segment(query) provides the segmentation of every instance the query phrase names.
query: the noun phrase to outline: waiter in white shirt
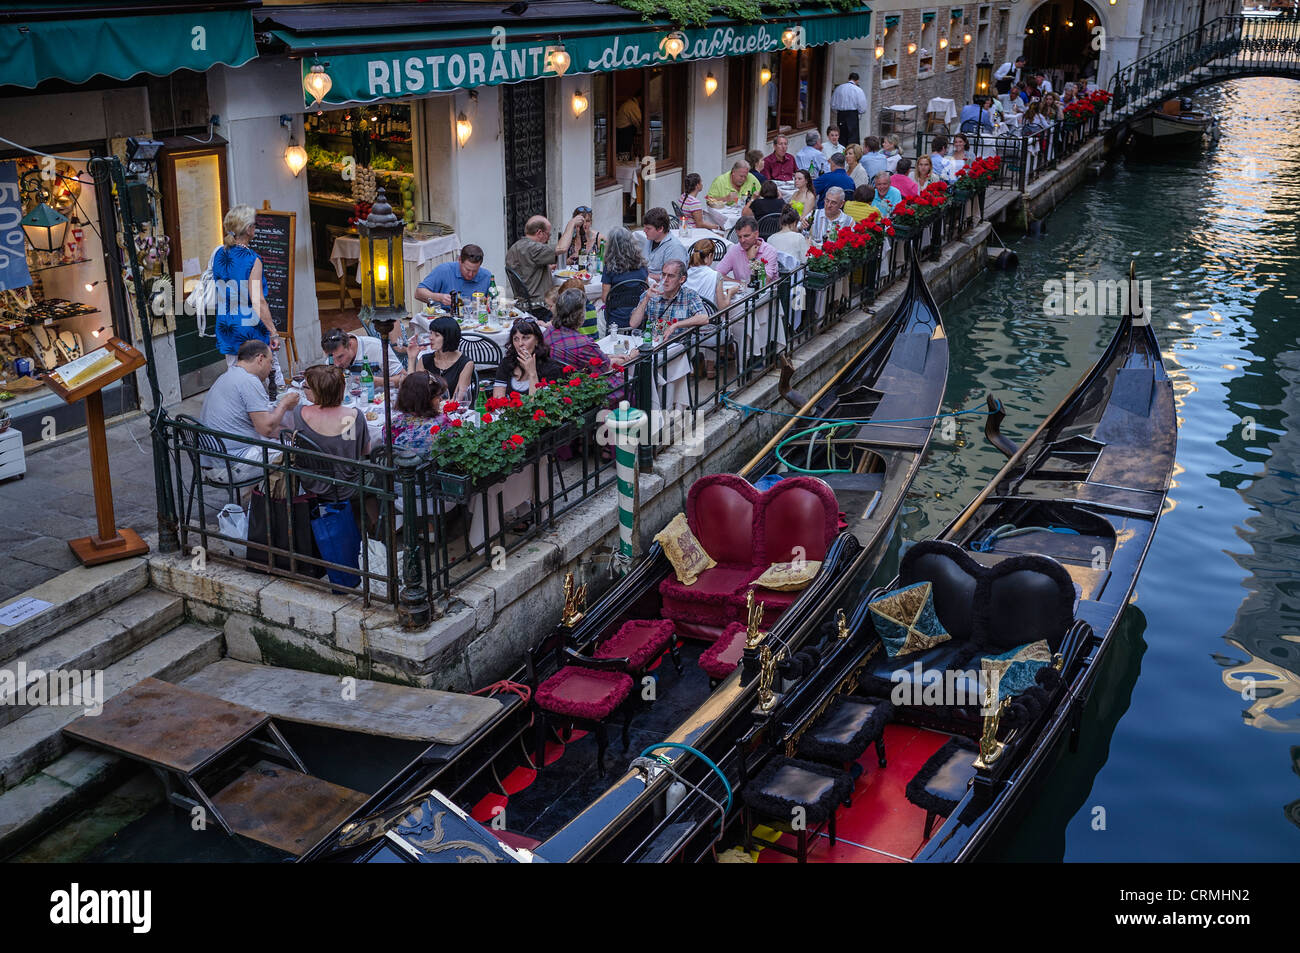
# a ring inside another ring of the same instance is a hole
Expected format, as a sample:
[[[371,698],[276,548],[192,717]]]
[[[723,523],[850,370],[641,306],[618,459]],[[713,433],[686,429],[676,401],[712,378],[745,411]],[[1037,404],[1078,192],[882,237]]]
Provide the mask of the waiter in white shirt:
[[[1014,63],[1008,62],[1002,64],[994,74],[995,85],[998,93],[1003,94],[1009,93],[1013,84],[1021,82],[1021,75],[1027,59],[1022,55],[1017,57]]]
[[[851,71],[847,80],[833,91],[830,104],[831,110],[835,112],[836,124],[840,131],[840,144],[844,147],[861,142],[859,131],[859,116],[868,112],[868,104],[866,95],[859,85],[859,74]]]

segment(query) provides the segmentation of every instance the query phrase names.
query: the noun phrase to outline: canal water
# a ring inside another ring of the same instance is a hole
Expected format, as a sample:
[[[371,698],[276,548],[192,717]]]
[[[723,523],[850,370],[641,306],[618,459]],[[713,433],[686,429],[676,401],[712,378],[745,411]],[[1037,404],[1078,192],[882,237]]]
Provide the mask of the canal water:
[[[1154,322],[1175,389],[1180,428],[1177,463],[1166,511],[1091,703],[1079,756],[1059,754],[1034,805],[997,853],[1000,859],[1091,861],[1282,861],[1300,858],[1300,482],[1300,266],[1296,211],[1300,206],[1300,154],[1289,140],[1300,125],[1300,104],[1291,81],[1259,77],[1204,89],[1196,98],[1221,117],[1222,138],[1217,148],[1190,157],[1123,161],[1103,180],[1083,186],[1049,216],[1044,234],[1012,242],[1020,263],[1015,272],[983,274],[943,308],[953,350],[946,402],[950,408],[974,408],[992,391],[1008,409],[1003,433],[1026,437],[1100,355],[1119,317],[1044,314],[1045,281],[1123,279],[1134,261],[1139,279],[1151,279]],[[899,531],[906,541],[936,534],[1005,462],[982,437],[982,418],[966,417],[954,442],[937,441],[917,481]]]

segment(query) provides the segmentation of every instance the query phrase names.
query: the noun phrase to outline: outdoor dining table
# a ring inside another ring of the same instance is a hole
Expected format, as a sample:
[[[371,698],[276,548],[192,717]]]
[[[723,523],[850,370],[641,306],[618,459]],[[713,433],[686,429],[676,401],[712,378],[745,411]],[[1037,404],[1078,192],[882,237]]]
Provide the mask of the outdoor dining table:
[[[591,277],[584,285],[584,292],[588,300],[599,300],[602,292],[602,273],[587,269]],[[554,285],[559,286],[572,277],[577,269],[557,269],[551,273]]]
[[[744,206],[743,203],[738,205],[732,205],[715,208],[705,205],[702,210],[702,214],[705,220],[709,221],[723,229],[724,232],[729,232],[742,216]]]
[[[692,369],[690,357],[684,345],[670,342],[655,377],[652,389],[652,411],[681,406],[689,406],[690,400],[687,382]],[[610,333],[596,342],[604,353],[611,356],[625,355],[642,347],[642,337]],[[662,339],[656,342],[656,346],[664,344]]]

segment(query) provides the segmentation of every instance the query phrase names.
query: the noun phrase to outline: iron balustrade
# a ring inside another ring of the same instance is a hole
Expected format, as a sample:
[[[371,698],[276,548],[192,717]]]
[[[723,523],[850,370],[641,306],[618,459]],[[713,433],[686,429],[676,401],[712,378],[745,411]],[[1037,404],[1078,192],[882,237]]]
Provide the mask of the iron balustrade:
[[[1300,75],[1300,16],[1288,13],[1276,16],[1237,14],[1220,17],[1184,34],[1157,50],[1116,71],[1111,83],[1111,97],[1108,116],[1114,120],[1130,117],[1183,89],[1239,75]]]
[[[381,446],[369,459],[345,460],[314,448],[213,430],[194,420],[159,413],[154,426],[171,507],[166,523],[175,527],[185,553],[336,592],[359,593],[365,605],[386,604],[396,609],[404,625],[416,629],[444,610],[451,591],[484,570],[506,568],[501,558],[525,545],[575,507],[616,484],[611,438],[601,409],[539,434],[513,472],[477,481],[440,470],[436,460],[397,449],[390,460]],[[950,203],[916,235],[895,238],[860,264],[826,275],[799,265],[759,292],[746,294],[711,316],[708,324],[683,330],[610,371],[611,407],[623,400],[649,414],[651,424],[640,449],[643,466],[651,466],[655,453],[694,437],[701,417],[723,407],[723,393],[740,391],[773,368],[782,353],[793,352],[858,309],[864,309],[905,274],[904,241],[923,243],[933,256],[981,219],[978,193]],[[324,559],[314,547],[310,524],[303,521],[304,485],[326,487],[324,495],[350,499],[363,531],[357,566]],[[255,489],[259,524],[267,526],[265,540],[252,541],[222,532],[217,518],[222,505]],[[226,461],[250,473],[242,492],[215,482],[203,469],[212,462],[224,473]],[[504,487],[509,480],[529,508],[512,523]],[[323,578],[328,570],[359,577],[358,586],[349,589]],[[234,441],[259,450],[251,460],[216,443]],[[715,362],[715,378],[700,373],[705,361]],[[342,475],[344,464],[356,475]]]

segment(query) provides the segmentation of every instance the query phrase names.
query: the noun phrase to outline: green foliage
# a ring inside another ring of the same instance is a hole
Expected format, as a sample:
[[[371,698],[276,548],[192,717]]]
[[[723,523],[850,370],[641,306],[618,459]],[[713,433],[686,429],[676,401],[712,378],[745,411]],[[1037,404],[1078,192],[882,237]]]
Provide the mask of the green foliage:
[[[685,26],[700,26],[706,24],[710,17],[722,15],[747,22],[758,22],[771,17],[789,13],[803,6],[798,0],[613,0],[617,5],[641,13],[644,19],[667,19]],[[841,10],[848,11],[863,7],[861,0],[820,0],[822,5]]]

